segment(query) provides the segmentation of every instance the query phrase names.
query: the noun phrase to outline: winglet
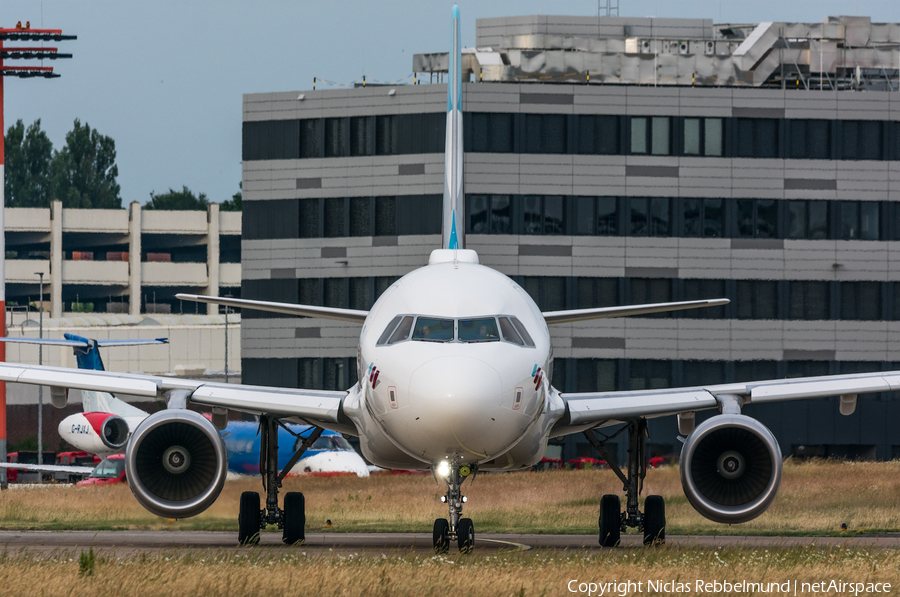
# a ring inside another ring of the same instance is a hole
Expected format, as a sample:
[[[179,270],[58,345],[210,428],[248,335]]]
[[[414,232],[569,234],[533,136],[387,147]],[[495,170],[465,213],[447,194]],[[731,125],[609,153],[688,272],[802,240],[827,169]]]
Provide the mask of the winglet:
[[[461,72],[461,51],[459,31],[459,6],[454,5],[452,12],[451,47],[449,54],[447,119],[446,126],[444,187],[442,217],[442,249],[465,249],[463,174],[463,150],[461,96],[462,81]]]

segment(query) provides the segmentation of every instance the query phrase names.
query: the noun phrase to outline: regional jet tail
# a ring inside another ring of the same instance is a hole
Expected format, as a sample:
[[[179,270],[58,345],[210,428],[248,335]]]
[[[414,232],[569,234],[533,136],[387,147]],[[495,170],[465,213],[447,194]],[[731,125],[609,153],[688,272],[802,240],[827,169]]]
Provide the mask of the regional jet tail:
[[[358,436],[364,457],[383,468],[430,470],[447,485],[448,518],[435,519],[432,542],[437,552],[446,552],[452,540],[465,552],[474,546],[474,521],[463,516],[462,484],[480,471],[526,469],[543,458],[549,437],[583,433],[623,483],[626,502],[624,513],[618,495],[603,495],[600,501],[599,544],[616,545],[624,528],[637,528],[648,545],[664,542],[666,521],[662,496],[647,496],[642,511],[638,502],[646,469],[647,418],[674,415],[685,439],[681,457],[682,486],[689,501],[703,516],[722,523],[741,523],[761,515],[775,499],[781,479],[781,452],[770,430],[740,411],[747,404],[841,395],[841,414],[854,412],[857,394],[900,390],[900,371],[622,392],[561,393],[551,385],[553,364],[549,325],[725,304],[725,299],[563,311],[542,313],[527,292],[503,273],[481,265],[476,252],[465,247],[463,194],[459,12],[455,6],[452,17],[442,239],[424,266],[409,272],[385,291],[369,311],[185,295],[180,298],[293,315],[362,323],[357,352],[358,382],[344,392],[214,383],[158,376],[75,370],[0,363],[0,380],[165,398],[169,408],[146,418],[130,437],[126,453],[127,475],[134,495],[147,510],[167,518],[191,517],[207,509],[220,493],[228,464],[222,436],[208,419],[187,409],[189,404],[204,405],[221,415],[231,409],[260,416],[260,472],[265,482],[265,509],[257,492],[245,492],[240,498],[238,542],[253,543],[268,524],[281,525],[285,542],[293,544],[305,539],[304,495],[288,492],[279,507],[278,490],[290,466],[279,467],[278,431],[287,421],[316,426],[316,432],[294,444],[293,464],[313,445],[312,437],[323,429]],[[628,434],[627,462],[620,463],[607,451],[607,441],[620,433]],[[694,425],[696,411],[719,410],[702,424]],[[619,425],[619,431],[597,435],[596,429]]]

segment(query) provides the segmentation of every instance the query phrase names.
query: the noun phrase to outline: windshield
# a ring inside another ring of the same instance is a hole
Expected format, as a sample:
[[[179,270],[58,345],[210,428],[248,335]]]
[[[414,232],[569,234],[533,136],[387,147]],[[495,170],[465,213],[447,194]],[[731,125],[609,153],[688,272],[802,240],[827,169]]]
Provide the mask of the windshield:
[[[105,478],[103,479],[117,478],[124,469],[125,462],[124,459],[111,459],[107,458],[100,463],[91,473],[89,476],[92,478]]]
[[[415,327],[413,333],[413,340],[437,342],[449,342],[453,340],[454,336],[454,319],[443,319],[420,317],[416,321]]]
[[[459,319],[459,340],[463,342],[491,342],[500,340],[496,321],[492,316],[491,318],[463,319]]]

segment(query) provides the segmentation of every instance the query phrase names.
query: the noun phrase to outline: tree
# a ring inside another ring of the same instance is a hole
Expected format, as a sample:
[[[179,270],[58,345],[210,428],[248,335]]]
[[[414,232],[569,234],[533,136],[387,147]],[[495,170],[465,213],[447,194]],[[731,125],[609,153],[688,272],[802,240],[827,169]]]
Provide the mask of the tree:
[[[50,207],[50,197],[52,153],[52,143],[40,126],[41,120],[37,119],[26,131],[22,120],[18,120],[15,125],[9,127],[5,139],[5,193],[6,205],[10,207]]]
[[[56,152],[53,159],[51,196],[62,201],[65,208],[94,208],[117,209],[121,208],[120,186],[117,182],[118,168],[115,162],[116,155],[115,142],[112,138],[101,134],[86,123],[82,126],[79,119],[75,119],[73,130],[66,134],[66,144],[61,151]]]
[[[220,207],[221,211],[242,211],[242,190],[240,190],[234,194],[230,200],[227,200],[221,203]],[[242,189],[242,183],[239,183],[240,188]]]
[[[168,192],[160,194],[150,193],[151,199],[144,205],[144,209],[153,210],[206,210],[209,203],[207,196],[203,192],[195,196],[193,192],[185,185],[181,191],[176,191],[170,188]]]

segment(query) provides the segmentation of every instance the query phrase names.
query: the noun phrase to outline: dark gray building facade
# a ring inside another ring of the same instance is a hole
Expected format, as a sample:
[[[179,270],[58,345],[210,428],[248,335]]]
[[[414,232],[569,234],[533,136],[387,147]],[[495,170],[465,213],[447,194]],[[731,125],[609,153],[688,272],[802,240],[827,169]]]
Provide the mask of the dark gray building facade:
[[[514,278],[546,310],[716,297],[732,299],[728,307],[554,326],[554,387],[567,392],[666,387],[900,368],[900,83],[897,72],[899,25],[870,24],[864,41],[859,20],[808,24],[802,39],[795,24],[712,25],[712,21],[623,19],[524,17],[478,21],[479,49],[464,56],[472,81],[463,85],[467,243],[486,264]],[[447,85],[432,84],[245,95],[243,111],[243,178],[242,297],[365,309],[396,279],[424,263],[439,243]],[[245,311],[241,328],[243,383],[343,389],[354,383],[358,326]],[[861,396],[855,415],[840,416],[835,398],[746,408],[777,436],[785,454],[891,459],[900,449],[900,403],[893,394]],[[678,452],[675,418],[650,422],[650,451],[658,456]],[[441,54],[415,56],[420,81],[440,78]],[[592,452],[577,436],[563,441],[565,459]],[[863,53],[882,66],[857,68]]]

